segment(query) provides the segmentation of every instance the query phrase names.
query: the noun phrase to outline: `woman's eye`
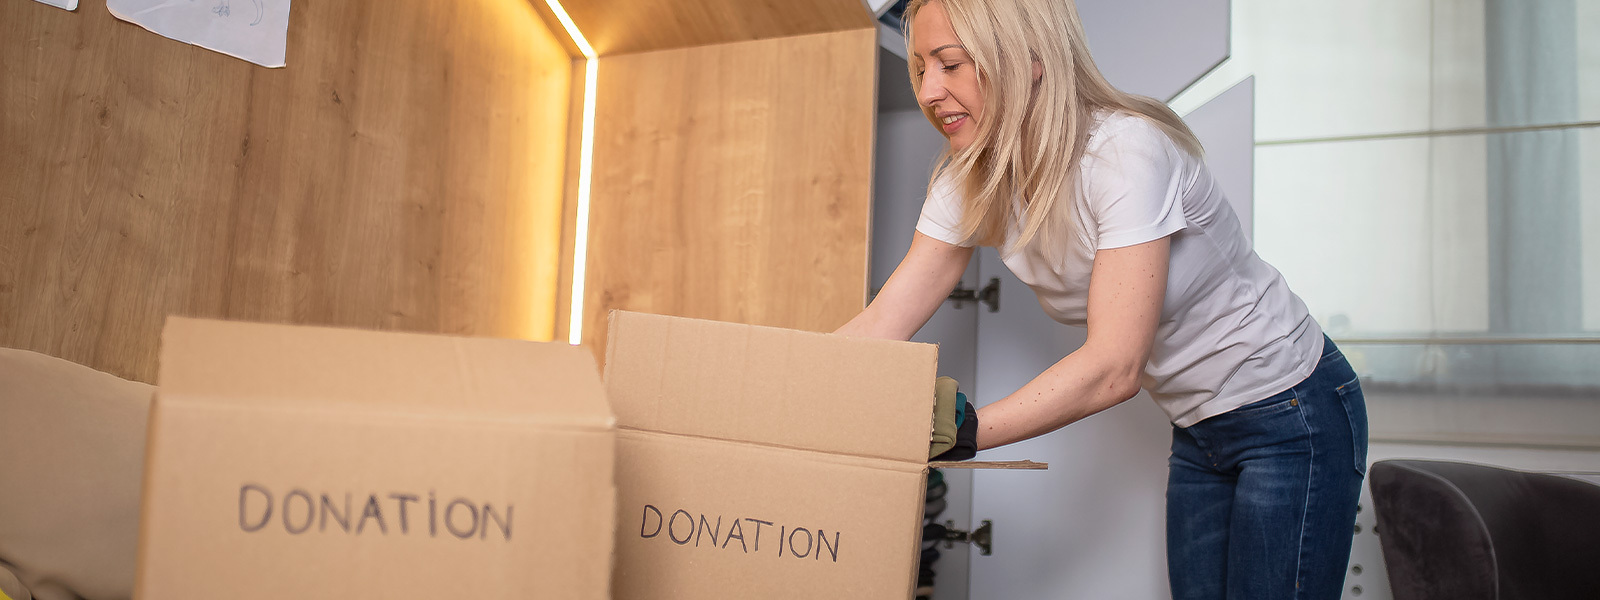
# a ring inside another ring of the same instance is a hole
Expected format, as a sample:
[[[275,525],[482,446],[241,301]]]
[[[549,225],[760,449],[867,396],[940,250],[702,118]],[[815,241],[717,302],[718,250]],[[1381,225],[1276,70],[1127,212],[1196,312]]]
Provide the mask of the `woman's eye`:
[[[955,70],[959,67],[959,63],[947,65],[942,67],[942,70],[946,72],[950,72]]]

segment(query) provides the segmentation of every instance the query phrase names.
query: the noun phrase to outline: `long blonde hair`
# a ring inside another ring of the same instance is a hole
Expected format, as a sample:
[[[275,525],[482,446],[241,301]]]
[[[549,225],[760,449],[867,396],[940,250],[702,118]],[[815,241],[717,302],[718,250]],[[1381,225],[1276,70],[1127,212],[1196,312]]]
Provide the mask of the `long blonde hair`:
[[[971,145],[957,152],[947,147],[930,179],[930,188],[945,177],[962,192],[963,216],[958,230],[971,243],[998,247],[1004,243],[1014,197],[1023,200],[1018,237],[1002,251],[1010,254],[1037,238],[1049,249],[1063,249],[1060,233],[1070,231],[1072,211],[1059,209],[1056,202],[1066,193],[1074,193],[1094,113],[1099,110],[1125,111],[1150,120],[1186,151],[1198,157],[1203,153],[1198,139],[1176,113],[1157,99],[1121,92],[1107,81],[1093,62],[1075,6],[1071,0],[912,0],[903,13],[908,55],[915,51],[911,23],[918,11],[932,1],[944,6],[955,34],[975,64],[985,105]],[[908,65],[913,90],[920,90],[922,81],[915,65]],[[935,129],[942,126],[930,107],[922,110]],[[1034,61],[1043,69],[1038,83],[1034,82]]]

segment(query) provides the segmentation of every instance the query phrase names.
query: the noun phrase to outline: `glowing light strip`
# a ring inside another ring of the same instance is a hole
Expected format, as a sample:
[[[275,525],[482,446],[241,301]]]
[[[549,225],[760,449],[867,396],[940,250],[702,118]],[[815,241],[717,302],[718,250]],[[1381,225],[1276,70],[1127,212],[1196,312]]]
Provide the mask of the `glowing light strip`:
[[[588,59],[596,59],[596,54],[558,0],[546,0],[548,6],[562,24],[572,41],[578,46],[581,53]]]
[[[569,332],[569,344],[580,345],[582,338],[584,293],[592,168],[593,135],[595,115],[595,100],[598,60],[590,56],[586,62],[586,75],[577,213],[576,217],[573,272]]]
[[[576,345],[582,342],[583,300],[586,275],[586,258],[592,167],[592,153],[598,66],[597,55],[558,0],[546,0],[547,4],[586,59],[583,117],[580,151],[580,167],[575,230],[573,276],[569,328],[569,344]]]

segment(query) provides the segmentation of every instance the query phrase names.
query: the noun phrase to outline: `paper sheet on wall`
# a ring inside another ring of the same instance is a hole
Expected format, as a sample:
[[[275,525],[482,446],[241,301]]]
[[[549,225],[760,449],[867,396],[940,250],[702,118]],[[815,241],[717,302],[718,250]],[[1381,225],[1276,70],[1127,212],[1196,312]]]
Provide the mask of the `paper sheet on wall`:
[[[76,9],[78,4],[78,0],[36,0],[42,3],[72,11]]]
[[[157,34],[226,54],[267,67],[284,67],[290,0],[107,0],[107,8],[117,18],[137,24]]]

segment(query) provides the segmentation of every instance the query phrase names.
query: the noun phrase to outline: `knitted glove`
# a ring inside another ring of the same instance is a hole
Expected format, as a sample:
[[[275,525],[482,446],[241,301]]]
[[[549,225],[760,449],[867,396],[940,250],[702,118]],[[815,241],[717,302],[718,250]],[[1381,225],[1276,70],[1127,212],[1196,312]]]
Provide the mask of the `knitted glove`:
[[[958,431],[956,443],[948,450],[932,458],[932,460],[945,461],[953,461],[968,460],[974,458],[977,452],[976,435],[978,428],[978,419],[975,409],[969,404],[965,404],[962,409],[965,415],[963,422]]]
[[[932,430],[929,454],[930,458],[944,453],[956,444],[959,427],[957,423],[957,415],[960,410],[956,380],[949,377],[938,377],[935,383],[935,399]]]

